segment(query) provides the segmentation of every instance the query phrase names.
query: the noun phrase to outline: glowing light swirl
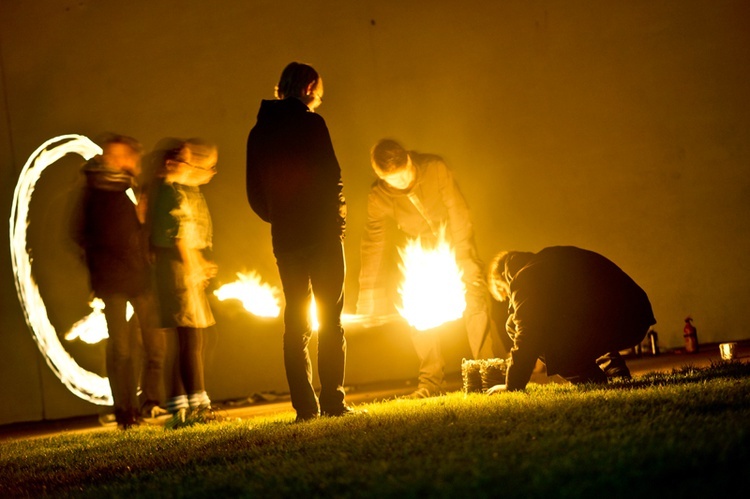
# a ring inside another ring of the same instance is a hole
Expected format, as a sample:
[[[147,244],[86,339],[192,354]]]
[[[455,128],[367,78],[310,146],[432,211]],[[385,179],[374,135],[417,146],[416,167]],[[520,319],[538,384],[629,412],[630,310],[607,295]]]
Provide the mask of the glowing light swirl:
[[[46,168],[64,156],[71,153],[80,155],[87,160],[101,153],[101,148],[85,136],[69,134],[56,137],[45,142],[31,155],[21,171],[14,193],[10,221],[10,250],[16,289],[26,320],[36,342],[48,365],[65,386],[73,393],[83,399],[99,405],[112,405],[112,395],[108,380],[79,366],[62,345],[55,329],[51,323],[37,284],[32,275],[31,264],[32,260],[27,248],[27,228],[29,224],[29,208],[32,194],[37,182]]]

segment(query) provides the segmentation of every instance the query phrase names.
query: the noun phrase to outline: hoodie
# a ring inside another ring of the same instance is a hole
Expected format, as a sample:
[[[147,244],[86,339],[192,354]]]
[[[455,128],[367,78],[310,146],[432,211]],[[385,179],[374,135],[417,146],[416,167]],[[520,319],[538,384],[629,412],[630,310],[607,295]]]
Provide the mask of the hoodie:
[[[315,244],[330,237],[344,237],[346,210],[340,167],[334,152],[328,129],[322,117],[310,111],[304,103],[294,97],[282,100],[262,101],[255,125],[250,132],[247,142],[247,156],[246,187],[248,200],[254,212],[262,219],[271,224],[272,243],[275,253],[294,250]]]

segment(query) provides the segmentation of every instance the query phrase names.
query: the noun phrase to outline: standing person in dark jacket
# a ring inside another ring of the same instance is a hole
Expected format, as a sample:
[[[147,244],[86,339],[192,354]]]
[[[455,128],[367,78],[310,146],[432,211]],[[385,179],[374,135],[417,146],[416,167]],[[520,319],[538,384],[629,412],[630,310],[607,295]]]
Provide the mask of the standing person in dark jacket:
[[[506,384],[491,388],[490,392],[523,390],[529,381],[537,358],[546,364],[548,376],[558,374],[572,383],[607,383],[607,378],[630,377],[630,371],[618,351],[636,345],[644,338],[650,326],[656,323],[647,294],[615,264],[603,256],[591,251],[569,246],[547,247],[537,253],[512,251],[499,253],[492,262],[490,272],[490,289],[497,300],[508,303],[507,331],[514,343],[511,353],[512,360],[506,374]]]
[[[345,262],[343,245],[346,211],[340,169],[324,119],[313,111],[322,103],[323,82],[316,70],[307,64],[292,62],[283,70],[276,91],[276,100],[262,100],[255,125],[250,132],[247,143],[247,195],[251,207],[260,218],[271,224],[272,245],[277,262],[286,303],[284,313],[284,362],[293,406],[300,421],[316,418],[321,413],[327,416],[339,416],[355,412],[345,404],[344,380],[346,345],[341,319],[344,297]],[[315,298],[319,322],[318,343],[318,367],[321,387],[319,400],[312,385],[312,369],[308,346],[312,333],[308,312],[312,293]]]
[[[379,179],[371,186],[367,206],[367,222],[361,246],[360,292],[356,312],[366,316],[377,315],[379,303],[386,294],[378,280],[384,258],[387,221],[394,221],[402,233],[409,237],[433,243],[436,239],[441,226],[445,226],[446,234],[456,256],[456,262],[462,271],[466,290],[466,309],[463,316],[472,356],[477,359],[504,356],[505,352],[491,317],[491,299],[487,285],[484,268],[477,252],[469,209],[450,170],[440,157],[407,150],[395,140],[382,139],[371,150],[371,165]],[[422,398],[441,394],[444,378],[444,362],[439,346],[439,338],[430,332],[413,331],[412,339],[420,364],[418,388],[410,397]]]
[[[112,134],[103,140],[103,153],[87,162],[83,169],[86,179],[86,187],[83,192],[78,239],[84,250],[92,292],[104,302],[104,312],[109,336],[106,349],[106,367],[114,401],[115,419],[122,429],[138,424],[140,417],[137,398],[137,379],[135,363],[140,345],[136,328],[131,328],[126,318],[126,305],[130,302],[138,319],[146,356],[142,389],[146,397],[142,414],[146,416],[158,416],[163,383],[162,376],[165,348],[164,332],[157,328],[157,312],[150,265],[148,259],[146,235],[137,214],[133,191],[139,171],[141,146],[134,138]]]

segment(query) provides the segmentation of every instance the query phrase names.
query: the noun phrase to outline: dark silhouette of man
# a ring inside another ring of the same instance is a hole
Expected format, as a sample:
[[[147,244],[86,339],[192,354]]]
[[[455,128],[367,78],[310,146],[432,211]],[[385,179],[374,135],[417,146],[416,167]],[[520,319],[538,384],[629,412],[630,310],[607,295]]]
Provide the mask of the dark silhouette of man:
[[[498,300],[508,304],[507,332],[512,339],[511,361],[506,374],[506,384],[491,388],[490,392],[523,390],[529,381],[537,359],[545,363],[548,375],[559,375],[573,383],[607,383],[607,378],[630,377],[630,371],[618,351],[639,344],[652,324],[656,323],[648,296],[629,276],[610,260],[595,252],[570,246],[547,247],[537,253],[514,251],[498,253],[491,264],[489,281],[491,294]]]
[[[321,413],[326,416],[340,416],[356,412],[345,404],[344,380],[346,345],[341,319],[344,297],[345,260],[343,243],[345,228],[346,207],[340,169],[324,119],[313,111],[322,103],[323,82],[316,70],[307,64],[292,62],[283,70],[276,91],[277,100],[263,100],[254,126],[250,132],[247,143],[247,196],[252,209],[262,219],[271,224],[272,246],[276,258],[286,303],[284,313],[284,361],[292,404],[300,421],[316,418]],[[312,294],[314,294],[318,315],[318,368],[321,388],[319,400],[312,385],[312,368],[308,347],[312,332],[308,312]]]

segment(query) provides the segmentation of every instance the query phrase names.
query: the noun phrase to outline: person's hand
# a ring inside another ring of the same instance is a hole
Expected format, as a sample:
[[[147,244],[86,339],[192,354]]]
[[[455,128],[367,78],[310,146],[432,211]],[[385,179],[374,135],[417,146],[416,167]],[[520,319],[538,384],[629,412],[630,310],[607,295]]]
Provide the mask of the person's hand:
[[[505,384],[499,384],[493,386],[489,388],[486,392],[487,395],[493,395],[508,391],[507,390]]]
[[[203,265],[203,272],[206,280],[210,280],[216,276],[218,272],[218,266],[215,262],[211,261],[204,260]]]
[[[199,257],[193,260],[193,265],[186,265],[186,273],[189,284],[196,287],[205,288],[208,286],[210,280],[217,275],[218,267],[215,263]]]

